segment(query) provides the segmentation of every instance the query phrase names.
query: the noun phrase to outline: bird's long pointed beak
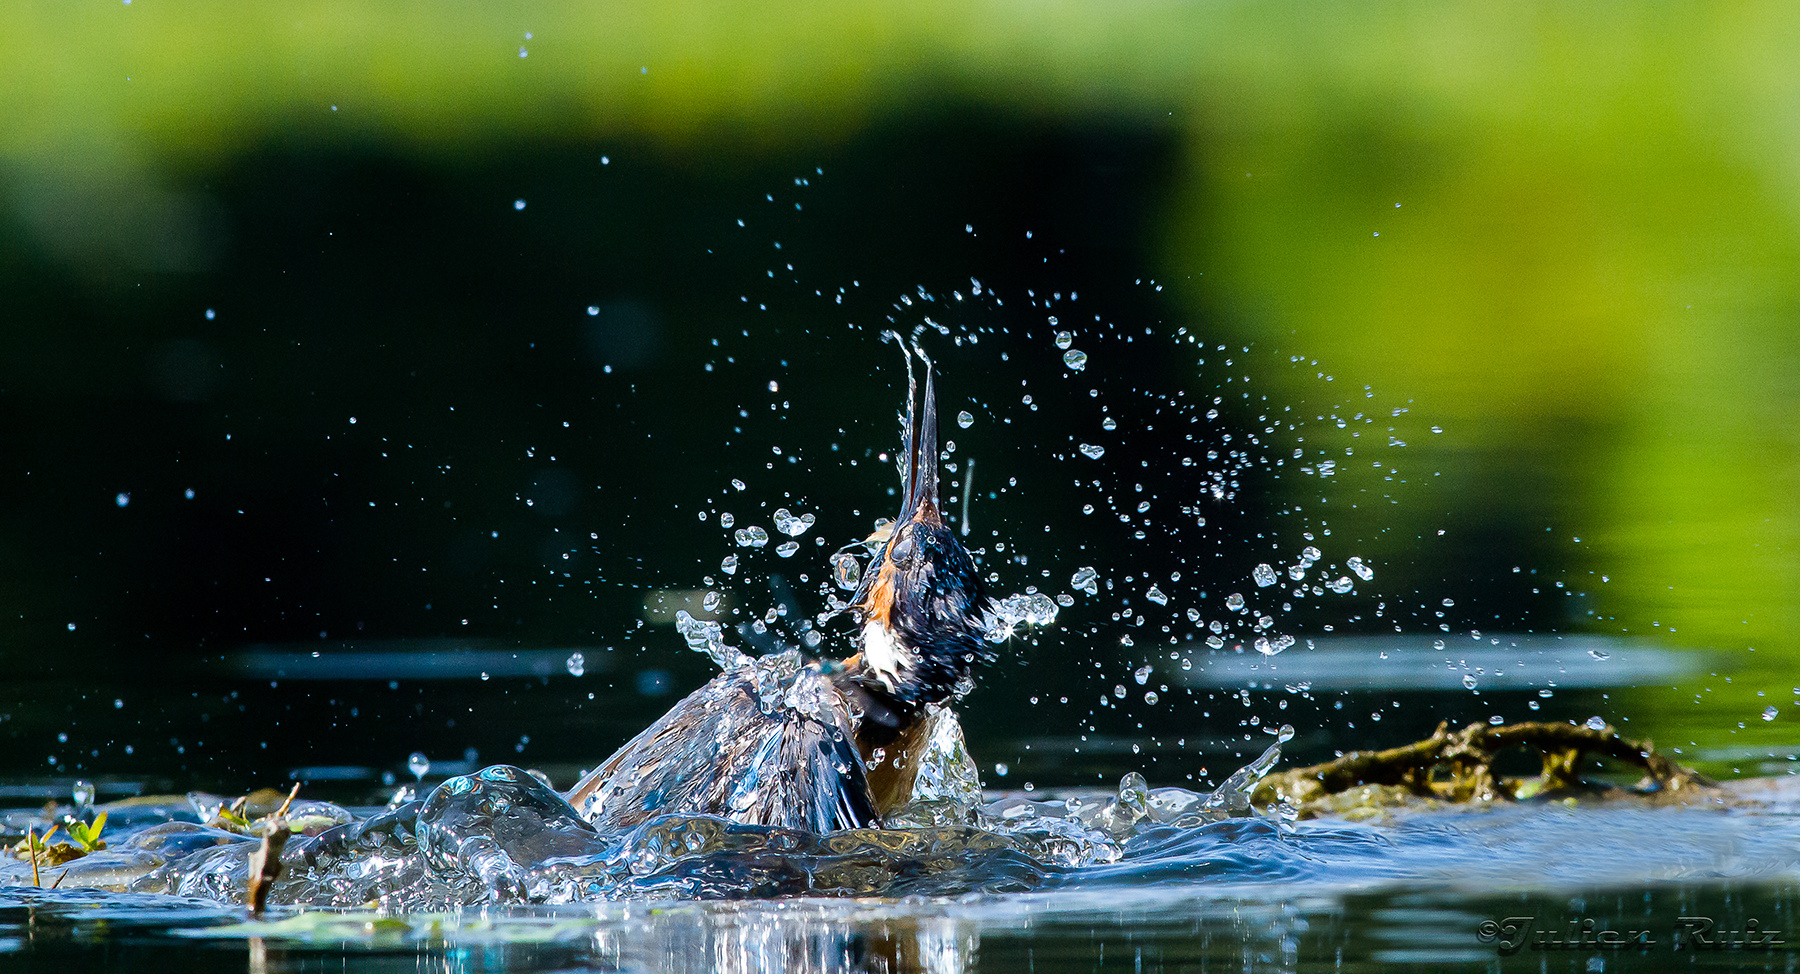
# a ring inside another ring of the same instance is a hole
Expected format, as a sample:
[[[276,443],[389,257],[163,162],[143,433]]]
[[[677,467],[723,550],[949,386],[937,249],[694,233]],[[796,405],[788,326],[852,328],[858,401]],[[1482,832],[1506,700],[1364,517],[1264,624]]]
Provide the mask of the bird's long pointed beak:
[[[906,425],[903,438],[902,451],[903,458],[901,511],[896,523],[904,522],[911,515],[916,491],[917,471],[917,433],[918,429],[917,384],[911,352],[896,333],[894,337],[901,348],[907,372],[908,390]]]
[[[911,370],[911,355],[908,355],[909,392],[906,446],[908,458],[905,488],[899,520],[903,522],[922,515],[935,519],[938,515],[938,431],[932,363],[921,350],[914,349],[911,354],[917,354],[925,366],[925,388],[922,400],[917,394],[916,380]]]

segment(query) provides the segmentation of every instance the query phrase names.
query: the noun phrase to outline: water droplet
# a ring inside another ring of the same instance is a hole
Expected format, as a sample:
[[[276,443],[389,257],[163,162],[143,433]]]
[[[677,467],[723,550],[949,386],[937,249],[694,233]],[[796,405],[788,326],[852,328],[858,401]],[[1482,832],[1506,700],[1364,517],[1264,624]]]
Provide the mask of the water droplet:
[[[77,624],[71,622],[67,624],[67,630],[71,632],[77,630]]]
[[[570,675],[576,677],[581,677],[585,672],[585,658],[583,653],[579,652],[574,652],[566,659],[566,668]]]
[[[1071,586],[1089,595],[1097,595],[1098,587],[1098,575],[1096,569],[1090,566],[1079,568],[1071,577]],[[72,623],[69,628],[73,629]]]
[[[1057,331],[1054,337],[1056,347],[1060,349],[1069,349],[1072,345],[1073,338],[1071,331]],[[1055,324],[1055,320],[1053,317],[1050,323]]]
[[[1169,597],[1156,586],[1152,585],[1146,594],[1146,599],[1158,605],[1167,605]]]
[[[779,557],[786,558],[792,557],[798,550],[799,546],[798,542],[790,541],[777,546],[776,552]]]
[[[127,492],[118,492],[115,497],[115,502],[118,507],[123,508],[127,506],[130,502],[130,494]]]
[[[738,570],[739,566],[739,558],[734,554],[725,557],[721,563],[721,568],[726,574],[731,575],[735,574]]]
[[[1156,691],[1152,690],[1144,693],[1144,700],[1147,705],[1156,705],[1159,701],[1159,696]]]
[[[776,528],[782,533],[791,537],[797,537],[803,534],[817,522],[814,514],[808,513],[797,516],[793,515],[785,508],[780,508],[774,513],[773,518]]]
[[[1372,579],[1374,574],[1373,570],[1365,564],[1360,557],[1352,556],[1345,561],[1345,565],[1360,578],[1365,581]]]
[[[1442,599],[1442,605],[1445,607],[1452,607],[1454,604],[1454,600],[1449,598]]]
[[[1466,689],[1473,690],[1476,688],[1478,682],[1475,676],[1466,672],[1462,678],[1462,684]]]
[[[1257,565],[1253,571],[1253,578],[1258,587],[1266,587],[1276,584],[1278,579],[1276,573],[1271,565],[1264,563]]]
[[[410,772],[415,775],[415,779],[421,780],[429,771],[431,762],[423,752],[414,752],[408,758],[407,765]]]
[[[986,635],[990,641],[1001,642],[1012,635],[1018,622],[1034,626],[1043,626],[1053,624],[1058,614],[1057,605],[1047,596],[1041,593],[1010,595],[998,601],[990,617]]]
[[[516,211],[521,211],[526,208],[526,200],[522,199],[516,199],[513,204]],[[523,52],[520,56],[524,56]],[[524,50],[522,47],[521,52]]]
[[[1316,562],[1323,556],[1318,548],[1309,545],[1302,550],[1301,555],[1302,560],[1308,564]]]
[[[703,597],[702,602],[702,610],[708,612],[714,612],[718,609],[722,602],[722,597],[721,593],[714,591],[707,591]]]
[[[1083,443],[1078,446],[1079,452],[1091,459],[1099,459],[1104,455],[1105,450],[1104,446]]]
[[[1113,695],[1115,698],[1122,699],[1126,696],[1127,692],[1126,688],[1122,685],[1115,685],[1113,689]]]
[[[719,515],[719,523],[722,528],[731,528],[735,522],[735,518],[733,514],[729,512],[721,512]]]
[[[1139,685],[1145,685],[1153,672],[1153,667],[1149,665],[1143,665],[1133,672],[1134,678]]]
[[[768,544],[769,536],[766,530],[758,526],[739,529],[734,532],[735,541],[739,546],[760,548]]]
[[[994,772],[997,777],[1004,777],[1008,775],[1010,770],[1009,766],[1005,763],[996,763],[994,766]]]
[[[1117,429],[1117,422],[1113,417],[1108,416],[1103,418],[1101,425],[1104,430],[1111,431]]]
[[[1585,721],[1585,725],[1588,729],[1596,731],[1603,731],[1606,727],[1606,722],[1600,717],[1596,715],[1589,718]]]
[[[1074,371],[1081,371],[1085,369],[1088,359],[1087,353],[1072,349],[1064,353],[1063,359],[1065,366]]]
[[[96,794],[95,787],[91,782],[84,780],[76,780],[72,787],[72,798],[76,816],[80,817],[91,807]]]
[[[1761,716],[1764,721],[1771,721],[1775,720],[1778,714],[1778,709],[1772,705],[1765,708]]]
[[[1504,724],[1504,718],[1499,715],[1493,715],[1488,719],[1489,725],[1498,726]]]
[[[969,428],[974,423],[974,418],[972,414],[966,410],[959,412],[956,418],[959,427],[964,428]]]
[[[833,574],[833,581],[839,588],[848,591],[854,591],[860,583],[861,565],[855,557],[848,553],[837,553],[830,558]]]
[[[1246,603],[1243,596],[1238,593],[1232,593],[1227,596],[1226,603],[1227,607],[1234,611],[1243,609]]]
[[[1609,659],[1611,654],[1603,649],[1594,648],[1587,651],[1591,658],[1598,660],[1604,660]]]
[[[731,484],[735,490],[742,491],[747,489],[747,485],[741,480],[734,478],[731,482]]]

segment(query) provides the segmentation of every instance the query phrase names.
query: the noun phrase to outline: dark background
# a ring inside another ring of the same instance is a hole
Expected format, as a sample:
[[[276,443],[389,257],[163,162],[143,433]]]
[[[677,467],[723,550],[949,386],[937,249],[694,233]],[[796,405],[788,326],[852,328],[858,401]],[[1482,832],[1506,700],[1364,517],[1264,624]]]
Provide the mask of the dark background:
[[[23,323],[4,363],[6,556],[21,571],[9,591],[5,771],[16,776],[71,773],[240,788],[292,774],[364,782],[422,750],[447,770],[465,753],[568,772],[595,762],[710,672],[645,600],[713,580],[753,617],[778,603],[767,577],[777,572],[809,614],[821,609],[827,555],[895,512],[893,465],[905,372],[880,330],[936,321],[973,344],[931,333],[922,340],[939,360],[945,436],[978,461],[975,546],[1007,594],[1033,584],[1057,595],[1079,565],[1158,582],[1174,599],[1164,608],[1118,589],[1064,610],[1060,624],[1015,641],[966,709],[978,755],[1052,784],[1096,783],[1136,768],[1174,784],[1219,777],[1269,741],[1248,719],[1301,726],[1303,754],[1427,733],[1439,717],[1483,717],[1463,694],[1400,710],[1388,722],[1345,731],[1334,694],[1163,692],[1152,706],[1141,695],[1171,681],[1170,649],[1204,653],[1184,607],[1213,611],[1258,561],[1296,558],[1301,520],[1271,463],[1286,447],[1248,441],[1283,404],[1240,392],[1246,373],[1298,367],[1281,347],[1209,352],[1176,343],[1178,329],[1207,336],[1209,317],[1176,311],[1152,283],[1158,260],[1141,247],[1178,149],[1165,130],[1031,126],[949,110],[932,123],[884,129],[829,152],[672,157],[627,141],[517,151],[445,168],[306,145],[273,145],[193,180],[207,211],[204,271],[72,270],[15,250],[4,267],[9,317]],[[1479,524],[1485,558],[1423,546],[1403,572],[1431,580],[1430,599],[1408,593],[1386,612],[1422,632],[1437,598],[1473,595],[1505,628],[1554,624],[1559,608],[1493,581],[1539,539],[1518,525]],[[333,671],[337,653],[455,653],[527,652],[492,677],[424,678],[407,662]],[[769,511],[783,506],[819,515],[792,561],[733,545],[716,512],[770,528]],[[1284,631],[1392,632],[1353,594],[1281,614]],[[306,679],[262,680],[247,657],[323,654]],[[1051,336],[1068,327],[1092,364],[1071,373]],[[587,662],[581,679],[541,663],[579,649]],[[1121,603],[1151,612],[1148,629],[1112,620]],[[819,653],[849,653],[843,618]],[[1070,450],[1088,440],[1109,445],[1098,462]],[[747,563],[736,577],[718,571],[733,551]],[[1148,661],[1159,673],[1142,686],[1130,674]]]
[[[1293,723],[1292,761],[1423,736],[1441,721],[1602,718],[1723,776],[1791,771],[1800,533],[1798,128],[1790,66],[1800,15],[1788,4],[1614,8],[1370,5],[1082,7],[534,4],[463,8],[141,1],[108,5],[10,4],[0,14],[0,682],[0,786],[36,802],[86,775],[111,788],[242,788],[297,777],[367,797],[420,750],[438,775],[485,760],[530,763],[567,782],[709,675],[669,622],[717,591],[728,623],[767,618],[791,642],[824,604],[827,557],[892,512],[903,369],[883,330],[925,328],[957,450],[945,463],[952,494],[975,462],[970,539],[1000,592],[1071,597],[1056,624],[1015,637],[964,710],[989,785],[1214,782]],[[817,516],[793,557],[737,546],[719,515],[768,530],[778,508]],[[1252,582],[1259,563],[1284,573],[1310,544],[1322,553],[1303,586]],[[1299,640],[1268,668],[1257,636]],[[816,651],[849,651],[839,618]],[[1072,576],[1091,565],[1097,593],[1073,592]],[[1088,360],[1066,365],[1058,331]]]

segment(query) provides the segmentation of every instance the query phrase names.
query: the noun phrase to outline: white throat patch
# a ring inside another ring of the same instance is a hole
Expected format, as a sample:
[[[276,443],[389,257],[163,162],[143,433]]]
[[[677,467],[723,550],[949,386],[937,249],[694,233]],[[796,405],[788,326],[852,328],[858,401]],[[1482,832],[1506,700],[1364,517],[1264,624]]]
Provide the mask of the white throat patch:
[[[894,634],[878,621],[870,620],[863,626],[863,656],[865,664],[889,690],[894,690],[903,673],[913,667],[915,662],[908,650],[896,639]]]

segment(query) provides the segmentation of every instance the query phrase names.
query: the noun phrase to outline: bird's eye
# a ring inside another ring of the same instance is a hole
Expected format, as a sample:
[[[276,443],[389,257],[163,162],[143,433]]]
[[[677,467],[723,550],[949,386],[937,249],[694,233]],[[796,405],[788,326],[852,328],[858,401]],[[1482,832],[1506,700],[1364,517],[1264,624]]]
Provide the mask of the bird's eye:
[[[890,559],[898,564],[908,562],[913,558],[916,548],[912,533],[909,531],[902,534],[894,543],[890,551]]]

